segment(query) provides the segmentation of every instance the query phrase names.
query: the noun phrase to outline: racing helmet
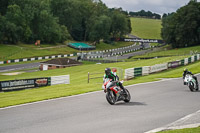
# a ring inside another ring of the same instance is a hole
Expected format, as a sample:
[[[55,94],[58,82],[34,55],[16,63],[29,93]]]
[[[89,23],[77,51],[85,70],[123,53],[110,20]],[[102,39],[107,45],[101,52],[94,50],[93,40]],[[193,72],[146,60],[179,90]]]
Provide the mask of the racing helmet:
[[[106,76],[107,75],[111,73],[111,69],[110,68],[106,68],[105,71]]]
[[[116,68],[112,68],[112,72],[117,72],[117,69]]]
[[[184,72],[188,71],[188,69],[186,68],[184,68]]]

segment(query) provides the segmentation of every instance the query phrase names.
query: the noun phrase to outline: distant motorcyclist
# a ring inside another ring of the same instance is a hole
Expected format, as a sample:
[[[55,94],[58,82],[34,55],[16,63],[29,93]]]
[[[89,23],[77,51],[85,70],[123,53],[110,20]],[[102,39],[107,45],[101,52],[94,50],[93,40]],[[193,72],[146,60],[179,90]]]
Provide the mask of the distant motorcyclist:
[[[121,86],[119,87],[123,90],[124,94],[126,94],[125,89],[122,84],[119,80],[119,78],[116,73],[116,69],[112,69],[115,71],[113,73],[110,68],[106,68],[105,71],[104,80],[107,78],[112,79],[112,81],[116,82],[117,86]]]
[[[197,77],[192,74],[192,72],[188,71],[189,70],[185,68],[183,72],[183,79],[185,79],[185,77],[187,74],[191,74],[194,79],[195,79],[197,86],[198,87],[199,87]],[[188,83],[184,82],[184,86],[185,85]]]

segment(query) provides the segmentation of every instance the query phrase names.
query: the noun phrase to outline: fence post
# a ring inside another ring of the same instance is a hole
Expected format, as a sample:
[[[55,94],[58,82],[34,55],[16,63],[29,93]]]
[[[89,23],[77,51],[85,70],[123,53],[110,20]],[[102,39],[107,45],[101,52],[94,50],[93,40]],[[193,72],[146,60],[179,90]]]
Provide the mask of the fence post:
[[[89,82],[89,71],[88,73],[88,84]]]

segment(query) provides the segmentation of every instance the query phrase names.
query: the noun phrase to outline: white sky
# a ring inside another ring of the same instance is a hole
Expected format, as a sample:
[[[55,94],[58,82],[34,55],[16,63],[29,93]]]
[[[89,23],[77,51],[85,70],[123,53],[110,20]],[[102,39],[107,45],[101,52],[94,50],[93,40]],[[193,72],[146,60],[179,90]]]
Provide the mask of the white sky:
[[[127,11],[131,11],[136,12],[141,10],[150,11],[154,13],[157,13],[161,15],[164,13],[169,13],[176,12],[176,10],[183,6],[187,4],[190,0],[102,0],[102,2],[106,4],[109,8],[113,8],[115,7],[119,8],[120,6],[123,10]],[[200,0],[196,0],[199,2]]]

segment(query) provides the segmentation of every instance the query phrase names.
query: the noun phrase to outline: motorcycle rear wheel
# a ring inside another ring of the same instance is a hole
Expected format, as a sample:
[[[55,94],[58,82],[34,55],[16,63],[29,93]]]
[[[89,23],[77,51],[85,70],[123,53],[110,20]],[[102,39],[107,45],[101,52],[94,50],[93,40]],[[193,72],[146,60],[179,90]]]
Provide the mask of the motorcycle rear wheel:
[[[116,96],[114,92],[112,91],[108,91],[106,95],[106,98],[109,104],[114,105],[116,101]]]

